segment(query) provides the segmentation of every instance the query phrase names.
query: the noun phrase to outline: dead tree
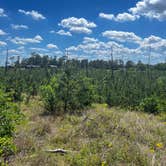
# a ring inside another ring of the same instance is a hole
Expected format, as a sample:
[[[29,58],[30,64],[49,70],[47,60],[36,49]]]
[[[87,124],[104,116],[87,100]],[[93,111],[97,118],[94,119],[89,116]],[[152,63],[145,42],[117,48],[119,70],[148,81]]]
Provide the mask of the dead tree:
[[[6,55],[5,68],[5,75],[7,73],[8,67],[8,46],[6,50]]]
[[[114,81],[114,63],[113,50],[113,44],[111,47],[111,72],[112,78]]]

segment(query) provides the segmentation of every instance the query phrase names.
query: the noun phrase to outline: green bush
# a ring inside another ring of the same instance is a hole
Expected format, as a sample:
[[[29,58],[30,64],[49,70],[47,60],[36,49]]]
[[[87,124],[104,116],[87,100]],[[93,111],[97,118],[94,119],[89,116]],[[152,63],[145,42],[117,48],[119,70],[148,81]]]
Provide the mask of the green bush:
[[[146,98],[140,103],[139,108],[141,111],[154,114],[158,114],[160,112],[159,101],[156,97],[148,97],[150,98]]]
[[[41,95],[44,102],[45,109],[50,113],[56,112],[58,108],[58,99],[57,92],[58,88],[57,90],[58,86],[57,83],[56,78],[54,78],[51,80],[51,84],[50,85],[46,85],[41,87]]]
[[[62,112],[60,111],[74,113],[72,112],[76,110],[83,109],[91,105],[91,104],[94,100],[95,96],[93,86],[90,79],[86,78],[87,77],[75,76],[73,75],[69,72],[65,72],[62,74],[52,78],[49,84],[41,87],[41,96],[44,102],[45,109],[50,113],[58,113]]]
[[[19,109],[17,105],[13,103],[11,97],[7,94],[0,90],[0,157],[1,157],[5,160],[8,156],[9,155],[15,152],[16,149],[14,144],[12,140],[13,140],[13,134],[15,130],[16,125],[19,123],[22,117],[22,114],[21,114]]]
[[[16,104],[12,103],[11,98],[5,94],[1,91],[0,92],[0,137],[12,137],[15,127],[16,124],[18,124],[22,117],[22,116],[18,107]]]
[[[159,77],[157,80],[158,90],[159,91],[158,94],[159,92],[158,96],[159,94],[162,98],[166,98],[166,77]]]
[[[6,137],[0,137],[0,157],[6,157],[12,154],[16,151],[16,148],[13,142],[12,138]]]
[[[90,106],[94,101],[96,97],[95,94],[94,87],[91,82],[91,79],[90,79],[86,77],[81,77],[80,79],[79,77],[78,85],[79,83],[77,94],[78,102],[79,104],[79,108],[84,108],[86,106]]]

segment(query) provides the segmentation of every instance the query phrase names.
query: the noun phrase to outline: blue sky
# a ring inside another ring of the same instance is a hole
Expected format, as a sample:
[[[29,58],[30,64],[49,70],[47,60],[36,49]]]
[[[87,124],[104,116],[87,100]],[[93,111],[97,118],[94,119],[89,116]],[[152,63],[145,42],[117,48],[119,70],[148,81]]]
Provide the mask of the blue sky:
[[[81,59],[85,58],[92,59],[109,59],[111,47],[113,50],[115,58],[124,58],[124,60],[131,60],[136,61],[141,60],[147,63],[148,55],[151,54],[151,63],[163,62],[165,60],[166,52],[166,0],[84,0],[32,0],[0,0],[0,64],[3,64],[5,59],[5,50],[8,46],[10,57],[17,58],[18,55],[22,58],[30,56],[30,52],[37,52],[43,55],[55,56],[59,57],[63,55],[66,48],[68,50],[70,58],[76,58]]]

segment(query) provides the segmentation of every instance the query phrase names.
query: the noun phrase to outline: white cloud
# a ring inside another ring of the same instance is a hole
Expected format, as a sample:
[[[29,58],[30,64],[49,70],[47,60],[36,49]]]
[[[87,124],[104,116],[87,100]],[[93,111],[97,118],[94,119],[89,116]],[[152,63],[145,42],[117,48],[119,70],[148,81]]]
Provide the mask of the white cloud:
[[[52,52],[57,56],[62,56],[63,54],[63,52],[59,50],[57,51]]]
[[[6,46],[8,44],[6,42],[2,41],[0,41],[0,46]]]
[[[86,19],[82,18],[78,18],[72,17],[62,20],[60,24],[58,24],[65,28],[80,27],[95,28],[96,26],[96,24],[92,22],[88,22]]]
[[[110,54],[112,46],[114,47],[114,53],[116,53],[116,57],[119,55],[124,54],[131,54],[132,50],[131,50],[127,48],[122,45],[112,41],[106,42],[99,41],[98,39],[93,38],[89,38],[85,37],[81,44],[80,44],[76,46],[72,46],[68,48],[68,51],[70,51],[70,55],[74,55],[80,57],[80,55],[84,57],[85,58],[91,59],[93,56],[93,59],[108,59],[110,56]],[[119,54],[117,54],[118,51]]]
[[[164,39],[160,37],[152,35],[148,37],[146,39],[145,37],[143,41],[140,45],[140,49],[144,50],[148,50],[151,49],[152,51],[159,52],[164,52],[166,49],[166,39]]]
[[[38,41],[42,41],[43,39],[40,35],[36,35],[34,39]]]
[[[1,29],[0,30],[0,36],[6,35],[8,34]]]
[[[18,50],[14,49],[11,49],[7,51],[9,52],[7,53],[12,54],[17,54],[17,55],[22,53]]]
[[[10,40],[12,42],[15,44],[25,45],[29,43],[42,43],[40,42],[44,39],[39,35],[37,35],[33,38],[24,38],[16,37]]]
[[[42,14],[37,11],[33,10],[31,11],[27,11],[20,9],[18,11],[23,14],[28,15],[26,16],[30,16],[35,20],[42,20],[46,19],[46,17],[42,15]]]
[[[142,39],[141,37],[137,36],[132,32],[127,32],[127,35],[121,32],[122,36],[120,35],[119,39],[115,41],[118,41],[116,42],[112,41],[104,42],[94,38],[84,37],[83,41],[79,44],[75,46],[70,46],[68,49],[70,58],[71,57],[73,57],[81,59],[81,58],[94,59],[102,59],[106,60],[110,59],[111,52],[111,48],[113,48],[113,51],[114,59],[122,59],[126,61],[128,60],[132,60],[136,62],[139,60],[143,60],[145,63],[148,62],[148,57],[150,49],[151,49],[151,62],[154,63],[160,62],[164,59],[164,55],[163,53],[166,49],[166,39],[156,36],[150,36],[146,38]],[[138,40],[138,45],[136,45],[136,48],[133,48],[127,47],[125,41],[124,43],[124,38],[126,38],[132,43],[137,43]],[[114,40],[115,35],[112,39]],[[120,43],[123,41],[123,44]]]
[[[30,28],[26,25],[19,25],[11,24],[12,29],[17,30],[25,29],[29,29]]]
[[[109,14],[101,13],[100,12],[99,17],[102,18],[110,20],[114,20],[115,16],[113,14]]]
[[[47,44],[47,48],[50,49],[58,49],[57,45],[50,43],[51,44]]]
[[[67,32],[63,30],[60,30],[57,32],[56,33],[63,36],[72,36],[72,35],[68,30]],[[52,31],[49,33],[53,32],[55,31]]]
[[[16,49],[20,50],[24,50],[26,48],[23,46],[21,46]]]
[[[70,30],[71,32],[78,33],[91,34],[92,32],[92,30],[86,27],[71,27]]]
[[[7,15],[5,13],[4,9],[0,8],[0,17],[7,17]]]
[[[71,51],[78,51],[78,48],[75,46],[71,46],[66,50]]]
[[[109,30],[111,31],[106,31],[102,33],[103,36],[108,38],[112,40],[115,40],[121,42],[139,43],[138,44],[140,43],[142,39],[138,36],[136,35],[132,32],[116,31],[115,31]]]
[[[69,29],[69,31],[77,33],[83,33],[88,34],[92,33],[92,30],[90,29],[97,27],[95,23],[94,22],[90,22],[88,21],[84,18],[80,18],[70,17],[71,18],[64,19],[60,22],[62,23],[59,23],[59,26],[63,26],[61,27]]]
[[[33,47],[29,49],[36,52],[47,52],[50,51],[44,48],[34,47]]]
[[[15,49],[10,49],[8,50],[9,58],[10,60],[19,56],[23,55],[23,52],[19,50]],[[1,54],[4,55],[6,55],[6,50],[3,50]]]
[[[107,14],[101,13],[100,12],[99,17],[104,18],[109,20],[113,20],[118,22],[133,21],[137,20],[138,19],[142,16],[151,19],[156,19],[160,21],[162,21],[166,20],[166,0],[141,0],[136,3],[135,7],[128,9],[128,12],[120,13],[115,16],[114,14]]]
[[[136,14],[142,16],[144,16],[151,19],[156,19],[161,21],[166,20],[166,1],[164,0],[142,0],[138,2],[137,2],[136,6],[132,8],[129,9],[129,10],[132,14]]]
[[[132,21],[136,21],[134,20],[139,19],[139,16],[138,15],[134,15],[127,13],[122,13],[118,14],[115,18],[115,21],[119,22]]]
[[[53,34],[57,33],[53,30],[52,29],[49,33]]]
[[[106,19],[111,20],[118,22],[134,21],[137,19],[139,19],[139,16],[137,15],[133,15],[129,13],[121,13],[116,16],[112,14],[107,14],[101,13],[100,12],[99,17]]]
[[[127,61],[128,60],[132,60],[136,62],[141,59],[142,60],[146,63],[149,54],[149,50],[150,46],[151,48],[152,63],[159,62],[164,58],[163,53],[166,49],[166,39],[156,36],[150,36],[146,38],[142,38],[136,35],[132,32],[115,31],[111,31],[111,36],[105,35],[111,40],[107,42],[105,42],[95,38],[85,37],[81,43],[75,46],[74,45],[69,47],[68,49],[69,53],[69,57],[71,58],[86,59],[84,58],[91,59],[101,59],[108,60],[110,59],[111,49],[113,46],[113,51],[114,59],[120,59],[124,58],[123,60]],[[56,51],[50,49],[50,52],[46,52],[48,53],[46,54],[51,56],[55,55],[59,57],[63,55],[63,54],[59,49],[55,50]],[[128,47],[127,46],[125,42],[129,42],[134,44],[137,43],[136,48]]]
[[[84,37],[83,42],[84,44],[94,42],[98,42],[98,39],[88,37]]]

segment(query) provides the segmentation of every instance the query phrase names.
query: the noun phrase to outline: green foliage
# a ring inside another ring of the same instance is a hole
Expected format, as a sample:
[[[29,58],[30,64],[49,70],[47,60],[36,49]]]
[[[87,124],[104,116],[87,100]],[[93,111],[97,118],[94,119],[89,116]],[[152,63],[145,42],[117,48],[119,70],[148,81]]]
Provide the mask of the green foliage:
[[[9,155],[15,152],[16,149],[12,140],[12,137],[15,130],[16,125],[19,124],[20,120],[21,120],[22,116],[19,109],[17,105],[13,103],[12,102],[10,95],[8,95],[1,90],[0,91],[0,157],[2,157],[5,159]]]
[[[3,137],[8,136],[6,137],[11,137],[14,131],[16,123],[17,125],[21,118],[21,116],[20,111],[17,105],[11,102],[11,98],[5,94],[0,90],[0,137]]]
[[[159,77],[157,80],[157,82],[159,90],[159,94],[158,95],[162,97],[160,98],[166,98],[166,77]]]
[[[61,111],[67,112],[71,112],[71,113],[76,110],[82,109],[91,105],[94,100],[95,96],[94,92],[94,88],[92,84],[90,79],[85,77],[72,75],[70,71],[68,70],[59,75],[52,78],[49,84],[41,87],[41,91],[42,99],[43,99],[46,110],[51,113],[58,113]]]
[[[140,104],[139,106],[140,110],[148,113],[158,114],[160,110],[159,107],[159,102],[157,98],[155,97],[148,97],[150,98],[145,98]]]
[[[59,105],[58,100],[58,93],[57,95],[58,87],[57,80],[55,77],[51,80],[51,84],[50,85],[46,85],[41,87],[41,95],[44,102],[45,109],[50,113],[56,112],[59,106],[57,105]]]
[[[96,153],[96,154],[92,151],[90,147],[86,146],[82,149],[81,148],[81,152],[69,158],[69,162],[72,163],[69,165],[74,166],[78,165],[81,166],[86,166],[84,165],[93,166],[101,166],[101,162],[102,164],[99,154]]]
[[[40,55],[33,53],[31,57],[23,60],[21,65],[7,70],[6,76],[2,67],[0,70],[1,85],[6,93],[12,93],[12,99],[16,102],[24,100],[27,104],[31,98],[39,95],[41,86],[42,97],[47,111],[49,112],[60,112],[61,110],[71,112],[77,109],[83,108],[86,106],[90,106],[92,102],[101,103],[106,103],[111,107],[116,106],[132,108],[130,109],[134,110],[142,100],[151,96],[157,96],[163,111],[165,110],[164,100],[166,100],[166,79],[165,64],[160,64],[148,66],[144,64],[140,61],[136,64],[129,60],[126,64],[121,60],[110,61],[98,60],[91,61],[85,60],[81,60],[81,61],[74,59],[67,60],[66,57],[56,58],[50,58],[46,56],[41,57]],[[57,84],[57,87],[52,86],[51,84]],[[55,82],[51,79],[55,77]]]
[[[78,103],[76,104],[79,104],[78,108],[82,108],[83,109],[86,105],[86,107],[91,105],[94,101],[96,97],[95,90],[94,92],[94,87],[91,81],[92,80],[86,77],[80,77],[78,81],[78,86],[79,84],[77,93]]]
[[[6,157],[12,154],[16,151],[16,148],[13,142],[12,138],[6,137],[0,137],[0,157]]]

